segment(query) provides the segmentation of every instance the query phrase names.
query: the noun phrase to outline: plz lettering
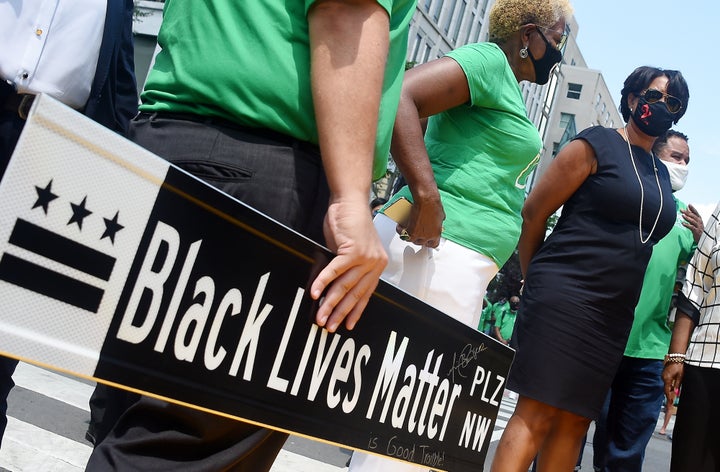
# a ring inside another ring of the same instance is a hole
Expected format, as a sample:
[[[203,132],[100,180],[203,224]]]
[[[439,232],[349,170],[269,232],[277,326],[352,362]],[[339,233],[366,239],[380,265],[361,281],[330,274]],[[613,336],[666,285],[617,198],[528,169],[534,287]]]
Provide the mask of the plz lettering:
[[[488,432],[492,431],[491,428],[494,420],[472,411],[467,411],[463,424],[462,430],[458,442],[458,446],[479,451],[482,451],[489,438]],[[479,397],[480,401],[497,407],[500,401],[505,380],[504,376],[495,374],[479,365],[476,368],[470,392],[470,395],[474,398]]]

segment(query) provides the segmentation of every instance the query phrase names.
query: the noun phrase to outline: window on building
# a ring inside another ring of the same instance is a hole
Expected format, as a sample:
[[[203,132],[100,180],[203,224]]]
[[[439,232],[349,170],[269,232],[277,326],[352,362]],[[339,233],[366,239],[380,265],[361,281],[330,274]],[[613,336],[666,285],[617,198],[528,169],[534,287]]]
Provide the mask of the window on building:
[[[532,105],[531,110],[529,114],[529,118],[532,120],[533,117],[535,117],[538,111],[538,108],[539,104],[537,100],[534,100]]]
[[[574,121],[575,115],[561,112],[560,116],[560,120],[559,124],[560,128],[565,129],[567,128],[569,123]]]
[[[471,42],[472,35],[476,28],[479,30],[481,25],[480,24],[476,24],[476,14],[474,10],[470,12],[470,19],[468,24],[466,42],[467,43]]]
[[[415,38],[412,48],[411,49],[410,59],[417,62],[420,49],[422,43],[423,33],[421,32],[417,32]]]
[[[443,29],[446,35],[450,30],[450,26],[454,18],[454,14],[456,6],[456,0],[447,0],[442,8],[446,10],[445,17],[443,23]]]
[[[484,18],[488,3],[489,0],[481,0],[479,5],[479,9],[480,17],[483,18]]]
[[[485,34],[481,35],[483,31],[483,23],[480,23],[480,25],[475,33],[475,41],[476,43],[480,43],[488,40],[488,33],[489,32],[485,31]]]
[[[425,0],[424,4],[424,8],[426,12],[429,12],[431,7],[432,1],[433,0]]]
[[[575,116],[574,114],[561,113],[560,120],[560,127],[564,129],[563,134],[558,144],[558,150],[564,146],[568,142],[574,138],[577,133],[576,129]]]
[[[567,98],[579,100],[581,95],[582,88],[582,84],[573,83],[569,83],[568,86]]]
[[[421,63],[425,63],[429,61],[430,57],[430,55],[433,45],[431,44],[426,43],[424,46],[423,50],[422,55],[419,62]]]
[[[451,35],[451,39],[458,42],[459,38],[460,29],[463,22],[467,5],[466,0],[462,0],[460,4],[459,10],[457,14],[457,19],[453,28]]]

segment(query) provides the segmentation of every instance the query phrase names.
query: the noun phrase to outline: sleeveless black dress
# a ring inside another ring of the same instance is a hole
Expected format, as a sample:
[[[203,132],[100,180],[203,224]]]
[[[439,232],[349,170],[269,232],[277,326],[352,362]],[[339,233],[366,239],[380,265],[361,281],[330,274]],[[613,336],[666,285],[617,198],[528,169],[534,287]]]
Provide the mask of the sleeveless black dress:
[[[676,214],[667,169],[658,158],[636,146],[632,147],[635,163],[644,187],[642,238],[647,238],[660,208],[660,194],[652,165],[657,166],[663,201],[660,217],[649,241],[642,244],[639,231],[641,191],[626,142],[616,130],[597,126],[583,131],[574,139],[584,139],[594,150],[597,162],[597,172],[589,177],[565,204],[555,229],[541,246],[529,265],[519,312],[511,340],[516,352],[507,387],[520,394],[587,418],[596,419],[623,355],[647,264],[654,244],[669,232],[675,222]]]

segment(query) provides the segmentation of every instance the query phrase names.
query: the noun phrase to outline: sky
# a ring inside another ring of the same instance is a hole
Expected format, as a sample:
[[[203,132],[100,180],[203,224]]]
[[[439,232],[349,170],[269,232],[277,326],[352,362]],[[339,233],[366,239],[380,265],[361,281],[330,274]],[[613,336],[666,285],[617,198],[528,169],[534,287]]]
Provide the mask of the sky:
[[[673,128],[688,135],[690,150],[689,174],[686,186],[675,194],[679,199],[696,207],[706,221],[720,199],[720,139],[712,140],[716,132],[720,138],[720,129],[713,110],[720,107],[720,47],[714,34],[720,14],[720,0],[652,0],[571,0],[578,25],[576,39],[588,68],[601,71],[616,104],[620,104],[620,93],[625,79],[637,66],[646,65],[681,71],[689,85],[690,97],[687,112]]]

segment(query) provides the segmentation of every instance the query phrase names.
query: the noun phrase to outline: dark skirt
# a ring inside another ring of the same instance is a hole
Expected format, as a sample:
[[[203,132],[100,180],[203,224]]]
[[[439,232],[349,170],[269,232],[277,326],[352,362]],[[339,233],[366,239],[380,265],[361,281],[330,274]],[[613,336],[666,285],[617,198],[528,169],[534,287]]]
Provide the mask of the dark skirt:
[[[531,291],[526,290],[514,329],[511,346],[517,349],[508,380],[508,388],[524,396],[593,420],[597,418],[622,358],[633,318],[632,310],[627,308],[602,309],[588,305],[586,300],[582,302],[573,302],[573,297],[554,300],[551,306],[533,298]]]

